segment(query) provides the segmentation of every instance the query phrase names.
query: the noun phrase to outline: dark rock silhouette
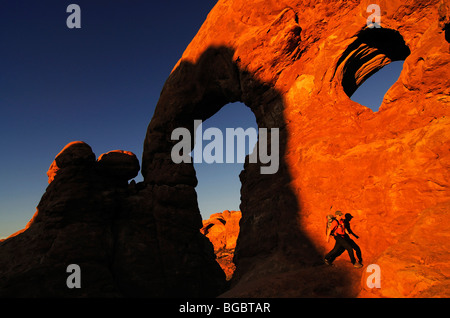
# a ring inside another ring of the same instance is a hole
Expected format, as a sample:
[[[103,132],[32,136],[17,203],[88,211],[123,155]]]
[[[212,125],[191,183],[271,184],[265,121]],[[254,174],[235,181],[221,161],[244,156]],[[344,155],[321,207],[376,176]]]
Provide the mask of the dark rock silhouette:
[[[213,248],[207,239],[200,234],[201,221],[175,227],[176,221],[168,223],[157,217],[152,208],[164,209],[156,204],[162,197],[171,202],[164,187],[156,191],[154,187],[128,184],[128,179],[137,175],[139,164],[134,154],[124,151],[115,151],[101,155],[97,161],[90,147],[82,142],[71,142],[57,155],[48,172],[50,183],[37,208],[37,212],[26,228],[0,243],[0,296],[6,297],[170,297],[190,295],[194,297],[214,296],[222,291],[225,276],[214,260]],[[69,289],[65,283],[69,274],[65,271],[70,264],[80,265],[82,289]]]

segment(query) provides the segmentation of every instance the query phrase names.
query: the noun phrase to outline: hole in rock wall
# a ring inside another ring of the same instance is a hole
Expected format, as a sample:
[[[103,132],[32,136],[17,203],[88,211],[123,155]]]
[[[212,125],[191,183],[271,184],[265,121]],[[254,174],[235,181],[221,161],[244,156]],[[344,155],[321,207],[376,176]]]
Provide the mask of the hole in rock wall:
[[[378,111],[386,93],[399,77],[403,67],[403,61],[395,61],[385,66],[367,79],[364,83],[360,85],[350,98],[354,101],[371,109],[375,112]]]
[[[191,153],[198,182],[196,189],[199,208],[202,218],[205,220],[209,218],[211,214],[228,210],[239,211],[241,182],[240,183],[239,175],[243,168],[245,156],[252,152],[256,142],[247,136],[245,138],[245,151],[237,149],[238,145],[238,137],[234,137],[234,142],[227,137],[227,128],[237,133],[236,128],[241,128],[247,132],[252,131],[257,134],[257,125],[255,117],[253,113],[245,104],[239,102],[226,105],[218,112],[207,120],[203,122],[201,126],[197,127],[195,147]],[[233,144],[232,159],[230,155],[231,147],[229,147],[231,140]]]
[[[345,92],[349,98],[377,111],[383,99],[383,96],[393,83],[398,79],[403,63],[392,63],[396,61],[404,61],[411,52],[400,33],[396,30],[380,28],[367,28],[358,33],[355,40],[343,53],[338,62],[336,71],[340,73],[342,86]],[[380,73],[366,84],[362,91],[356,93],[357,89],[377,72]]]

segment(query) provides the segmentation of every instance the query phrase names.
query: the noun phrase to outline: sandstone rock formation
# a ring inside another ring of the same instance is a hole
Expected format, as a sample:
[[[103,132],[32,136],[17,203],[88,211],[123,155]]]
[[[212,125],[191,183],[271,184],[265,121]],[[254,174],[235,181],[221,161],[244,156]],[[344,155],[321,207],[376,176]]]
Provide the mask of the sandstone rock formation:
[[[171,200],[166,195],[168,189],[141,185],[129,186],[127,180],[137,175],[140,167],[136,157],[132,152],[116,151],[101,155],[97,161],[89,145],[83,142],[71,142],[56,157],[48,171],[49,185],[37,208],[36,214],[26,227],[0,243],[0,297],[161,297],[190,295],[195,296],[213,296],[219,293],[224,286],[225,276],[214,260],[213,249],[210,242],[198,232],[202,219],[193,219],[190,224],[177,225],[176,219],[167,221],[157,213],[170,212],[170,204],[161,204],[162,200]],[[81,289],[69,289],[66,284],[67,268],[71,264],[78,264],[81,270]],[[148,191],[156,197],[151,197]]]
[[[386,1],[267,1],[219,0],[171,73],[164,86],[145,139],[142,166],[144,182],[134,189],[105,180],[95,161],[82,155],[76,164],[54,166],[49,176],[54,178],[38,207],[38,213],[26,230],[0,244],[0,291],[14,295],[39,293],[29,286],[37,286],[48,295],[69,291],[55,283],[65,282],[65,265],[79,262],[86,271],[86,288],[83,295],[210,295],[219,293],[225,277],[215,261],[212,246],[199,232],[202,225],[195,194],[196,176],[192,163],[174,164],[170,152],[175,142],[170,137],[174,128],[185,127],[193,133],[195,119],[206,120],[228,103],[242,101],[254,112],[259,128],[279,128],[280,166],[276,174],[260,174],[260,163],[246,163],[240,177],[242,183],[240,232],[233,257],[236,268],[229,290],[223,296],[269,297],[396,296],[407,297],[450,296],[448,227],[444,221],[449,213],[450,121],[450,48],[449,39],[450,8],[448,0]],[[381,269],[381,288],[369,289],[365,285],[366,269],[356,270],[341,257],[334,268],[325,267],[320,259],[333,246],[324,240],[323,216],[338,209],[353,215],[352,226],[363,252],[365,264],[377,263]],[[403,72],[387,93],[378,113],[350,100],[349,95],[374,72],[394,60],[404,60]],[[375,3],[381,7],[381,28],[367,28],[368,5]]]
[[[210,240],[214,247],[214,251],[216,255],[217,261],[226,275],[227,280],[230,280],[235,270],[235,266],[233,262],[233,258],[237,240],[239,233],[239,222],[241,218],[241,211],[231,211],[227,210],[220,213],[212,214],[209,219],[203,221],[203,228],[199,231]]]
[[[67,144],[55,158],[55,159],[50,166],[49,170],[47,171],[48,181],[49,185],[53,181],[56,175],[60,169],[70,166],[86,166],[93,165],[96,159],[95,155],[92,151],[91,147],[85,143],[80,141],[74,141]]]
[[[112,178],[125,182],[136,177],[140,169],[139,161],[136,156],[132,153],[127,151],[119,150],[115,150],[101,155],[98,159],[98,165],[99,169],[104,175],[108,175]]]
[[[254,113],[259,127],[280,128],[280,168],[275,175],[260,175],[259,164],[246,164],[241,176],[241,226],[234,259],[236,270],[227,296],[354,296],[361,295],[385,296],[400,295],[406,297],[434,294],[430,290],[440,291],[435,296],[449,296],[448,263],[441,261],[442,253],[431,254],[433,250],[450,250],[449,242],[443,238],[444,228],[435,224],[435,235],[415,239],[418,248],[403,250],[402,239],[412,239],[410,233],[425,234],[426,215],[449,212],[441,206],[450,200],[449,180],[450,107],[450,52],[448,39],[449,1],[412,1],[405,4],[400,1],[264,1],[218,1],[168,78],[148,129],[143,156],[143,174],[147,182],[184,185],[195,188],[195,172],[191,164],[173,164],[170,159],[171,142],[166,138],[175,127],[186,127],[192,131],[194,119],[207,119],[228,103],[238,101],[245,103]],[[324,241],[323,216],[338,209],[353,215],[352,227],[359,236],[365,264],[380,262],[383,280],[396,287],[367,290],[361,284],[365,268],[356,273],[353,268],[342,266],[331,269],[322,267],[321,258],[333,246]],[[398,80],[387,93],[378,113],[348,98],[371,74],[394,60],[404,60],[403,70]],[[381,7],[381,29],[367,27],[368,5],[375,3]],[[419,266],[420,260],[412,255],[402,262],[405,254],[420,251],[429,263]],[[411,273],[412,265],[422,272],[416,278],[397,280],[406,273]],[[339,278],[331,288],[322,281],[332,271]],[[425,277],[417,288],[407,287],[421,277]],[[383,268],[387,260],[397,266]],[[163,169],[167,173],[155,174]]]

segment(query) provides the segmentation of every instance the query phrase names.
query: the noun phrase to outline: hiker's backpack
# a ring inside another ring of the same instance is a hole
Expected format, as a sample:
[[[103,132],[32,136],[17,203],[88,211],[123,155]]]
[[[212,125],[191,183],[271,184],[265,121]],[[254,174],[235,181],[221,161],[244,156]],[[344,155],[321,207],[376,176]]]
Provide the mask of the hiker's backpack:
[[[325,235],[328,231],[328,230],[331,226],[333,222],[333,221],[337,221],[337,220],[332,214],[326,216],[326,230]],[[333,234],[332,232],[331,235]]]

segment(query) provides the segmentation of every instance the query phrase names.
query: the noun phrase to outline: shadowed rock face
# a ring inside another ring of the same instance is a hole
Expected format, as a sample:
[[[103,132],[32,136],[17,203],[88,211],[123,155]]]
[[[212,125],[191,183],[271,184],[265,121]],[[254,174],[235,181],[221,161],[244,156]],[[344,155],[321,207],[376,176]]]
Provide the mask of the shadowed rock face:
[[[229,289],[223,296],[290,296],[449,296],[449,263],[444,252],[450,250],[444,216],[448,214],[450,157],[450,126],[449,113],[450,93],[448,25],[450,21],[450,8],[447,1],[417,1],[405,4],[400,1],[380,1],[382,30],[370,30],[366,28],[367,6],[374,1],[344,2],[265,1],[263,6],[259,1],[218,1],[166,81],[146,135],[142,165],[144,183],[133,186],[111,181],[120,176],[130,176],[132,172],[105,173],[83,145],[79,163],[67,166],[56,163],[49,175],[54,177],[40,203],[37,213],[24,232],[0,243],[0,291],[14,295],[28,294],[101,295],[138,295],[145,296],[216,295],[223,291],[225,277],[215,261],[212,245],[199,231],[202,226],[195,190],[197,182],[193,165],[188,163],[176,164],[171,160],[171,133],[175,128],[186,127],[193,135],[195,119],[206,120],[228,103],[242,101],[254,112],[259,128],[279,128],[280,166],[275,174],[261,175],[260,164],[246,163],[240,177],[242,183],[240,232],[234,258],[236,269]],[[342,263],[330,269],[321,265],[321,257],[333,247],[324,240],[324,216],[338,209],[353,215],[352,230],[360,236],[359,242],[366,265],[377,262],[382,270],[382,289],[366,289],[364,272]],[[405,61],[400,77],[387,93],[378,113],[348,99],[356,87],[382,66],[399,59]],[[86,274],[86,289],[67,292],[65,267],[71,263],[78,263]],[[105,169],[121,169],[130,163],[127,158],[118,164],[112,159]],[[49,273],[50,280],[39,278]]]

